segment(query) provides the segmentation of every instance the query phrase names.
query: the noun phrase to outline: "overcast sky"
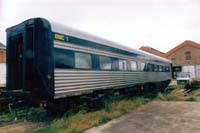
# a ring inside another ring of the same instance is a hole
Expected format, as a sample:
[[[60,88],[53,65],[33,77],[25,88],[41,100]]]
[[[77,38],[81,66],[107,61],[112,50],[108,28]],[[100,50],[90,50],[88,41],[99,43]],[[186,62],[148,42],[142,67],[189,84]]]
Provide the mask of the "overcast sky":
[[[166,52],[177,45],[186,40],[191,40],[200,43],[200,0],[0,0],[0,42],[6,43],[6,34],[5,29],[8,27],[30,18],[37,17],[43,17],[74,28],[108,39],[136,49],[144,45],[150,46],[161,51]]]

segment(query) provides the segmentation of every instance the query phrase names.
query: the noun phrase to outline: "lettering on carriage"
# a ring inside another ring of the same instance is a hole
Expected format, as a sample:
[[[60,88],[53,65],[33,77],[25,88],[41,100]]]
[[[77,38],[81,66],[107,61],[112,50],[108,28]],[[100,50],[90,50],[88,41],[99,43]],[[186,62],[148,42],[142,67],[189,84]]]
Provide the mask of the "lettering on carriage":
[[[54,36],[55,39],[65,41],[65,36],[60,34],[55,33]]]

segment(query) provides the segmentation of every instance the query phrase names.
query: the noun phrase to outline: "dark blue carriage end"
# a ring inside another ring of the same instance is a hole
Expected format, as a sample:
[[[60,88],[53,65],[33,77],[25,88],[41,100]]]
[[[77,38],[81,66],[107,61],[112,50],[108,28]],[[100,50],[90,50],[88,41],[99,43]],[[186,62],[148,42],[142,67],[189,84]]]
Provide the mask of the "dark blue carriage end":
[[[24,97],[32,99],[36,99],[39,101],[51,99],[54,95],[54,68],[53,45],[53,37],[50,23],[46,19],[40,18],[34,18],[25,21],[17,25],[11,27],[6,30],[7,34],[7,84],[5,94],[15,97],[19,97],[23,98]]]

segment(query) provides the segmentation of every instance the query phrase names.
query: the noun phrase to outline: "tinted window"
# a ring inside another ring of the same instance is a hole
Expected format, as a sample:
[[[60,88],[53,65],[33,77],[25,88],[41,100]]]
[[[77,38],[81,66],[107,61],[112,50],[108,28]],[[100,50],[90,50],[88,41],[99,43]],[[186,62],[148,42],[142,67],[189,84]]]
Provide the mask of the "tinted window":
[[[163,72],[164,71],[164,67],[162,66],[160,66],[159,69],[160,72]]]
[[[99,70],[100,69],[99,62],[99,56],[97,55],[92,55],[92,68],[96,70]]]
[[[55,54],[54,59],[55,57],[55,64],[56,68],[74,68],[74,52],[69,50],[57,49],[56,48],[54,52],[55,52],[54,56]]]
[[[154,71],[157,72],[159,71],[159,65],[155,65],[154,67]]]
[[[145,71],[149,72],[153,72],[154,70],[154,65],[152,64],[148,64],[150,63],[146,64],[145,69]]]
[[[165,67],[165,72],[169,72],[170,71],[170,67],[166,66]]]
[[[142,62],[138,62],[138,70],[140,71],[144,71],[145,67],[145,63]]]
[[[127,70],[127,61],[125,60],[119,59],[119,70]]]
[[[77,68],[90,69],[92,65],[91,59],[91,55],[89,54],[76,52],[75,55],[75,67]]]
[[[141,71],[144,71],[145,67],[145,63],[142,62],[141,65]]]
[[[133,61],[128,61],[128,70],[133,71],[137,71],[137,62]]]
[[[105,70],[111,70],[111,58],[109,57],[101,56],[99,57],[100,63],[100,69]]]
[[[112,58],[112,70],[119,70],[119,60],[116,58]]]

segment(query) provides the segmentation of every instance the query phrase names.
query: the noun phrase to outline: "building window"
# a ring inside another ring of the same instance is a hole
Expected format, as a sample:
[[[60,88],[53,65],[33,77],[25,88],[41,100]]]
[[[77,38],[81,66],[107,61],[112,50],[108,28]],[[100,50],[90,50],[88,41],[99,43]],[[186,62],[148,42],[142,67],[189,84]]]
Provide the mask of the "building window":
[[[173,58],[171,59],[173,63],[174,62],[176,61],[176,58]]]
[[[110,57],[100,56],[100,68],[103,70],[111,70],[111,58]]]
[[[76,68],[89,69],[92,67],[92,62],[91,55],[89,54],[76,52],[75,55],[75,66]]]
[[[191,60],[191,52],[187,51],[185,54],[185,59],[187,60]]]

